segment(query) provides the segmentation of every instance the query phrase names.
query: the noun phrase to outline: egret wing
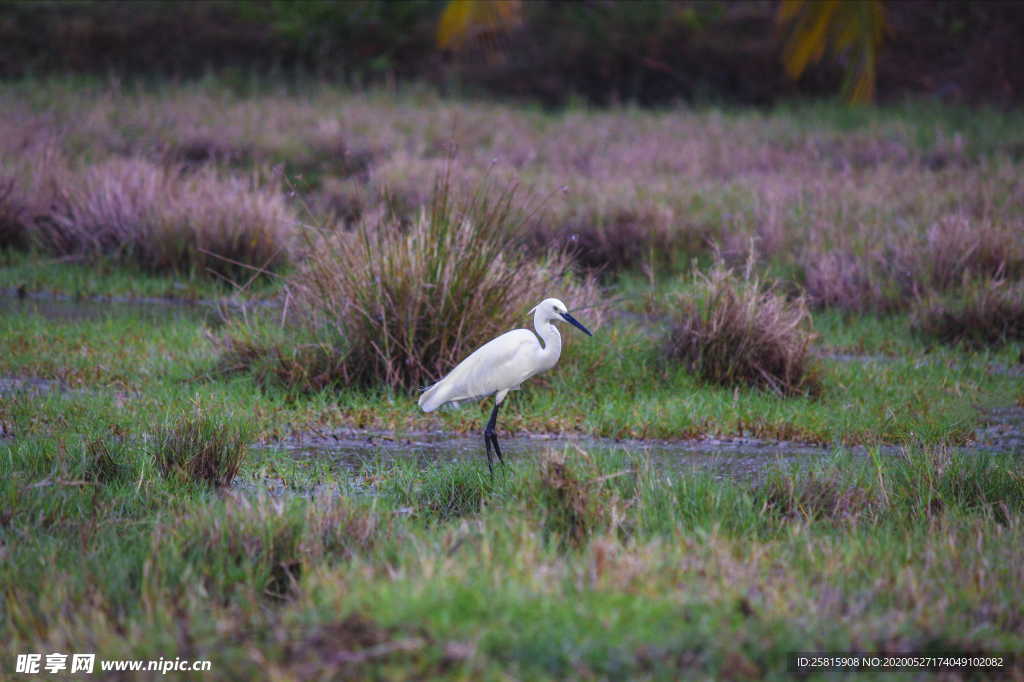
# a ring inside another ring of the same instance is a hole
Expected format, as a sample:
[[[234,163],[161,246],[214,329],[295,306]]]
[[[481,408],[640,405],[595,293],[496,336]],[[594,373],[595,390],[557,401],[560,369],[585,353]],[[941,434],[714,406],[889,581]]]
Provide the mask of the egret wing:
[[[448,402],[478,399],[502,390],[516,388],[525,380],[534,374],[538,369],[534,360],[540,347],[536,336],[528,330],[518,329],[506,333],[486,343],[463,360],[445,377],[425,391],[418,402],[422,409],[429,412]]]

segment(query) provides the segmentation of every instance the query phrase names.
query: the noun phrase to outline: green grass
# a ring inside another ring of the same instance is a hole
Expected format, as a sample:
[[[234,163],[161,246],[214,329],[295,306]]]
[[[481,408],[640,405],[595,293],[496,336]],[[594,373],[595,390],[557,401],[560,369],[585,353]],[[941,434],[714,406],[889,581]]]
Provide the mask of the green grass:
[[[153,454],[157,464],[165,476],[181,481],[191,481],[218,487],[225,487],[231,484],[238,472],[247,453],[250,436],[246,422],[236,417],[227,419],[200,413],[179,416],[176,421],[169,420],[156,431],[153,440]],[[99,461],[106,468],[109,457],[104,457]],[[105,454],[107,450],[101,450],[99,454]]]
[[[826,317],[824,337],[841,350],[899,353],[864,361],[827,357],[818,360],[823,387],[819,397],[784,397],[752,388],[726,388],[702,383],[681,366],[661,358],[659,341],[634,327],[609,324],[590,339],[571,339],[557,370],[533,380],[511,398],[500,425],[505,432],[572,432],[609,437],[684,439],[704,435],[727,436],[741,435],[834,444],[892,443],[927,444],[960,443],[969,438],[988,407],[1012,403],[1019,389],[1015,376],[988,371],[992,361],[1011,361],[1018,346],[972,353],[942,347],[931,349],[904,335],[887,341],[884,321],[855,319],[842,328],[836,319]],[[33,414],[34,425],[65,418],[79,406],[117,403],[122,414],[167,413],[192,398],[236,414],[245,414],[259,435],[278,435],[284,422],[299,430],[323,424],[405,430],[431,428],[476,433],[489,408],[486,404],[426,416],[414,408],[415,394],[377,389],[326,390],[308,395],[294,393],[285,386],[257,384],[255,377],[218,375],[218,355],[207,324],[200,318],[148,318],[129,314],[84,321],[51,320],[37,314],[6,316],[0,324],[0,375],[51,380],[73,391],[47,397],[53,408],[7,402],[7,410]]]
[[[531,678],[564,678],[584,670],[598,676],[718,676],[742,661],[759,677],[784,679],[785,653],[798,649],[909,648],[920,651],[967,650],[1001,654],[1024,651],[1019,624],[1021,514],[1024,504],[1019,455],[982,458],[911,450],[902,456],[871,459],[841,457],[805,472],[778,469],[753,486],[700,474],[663,475],[638,458],[567,453],[563,460],[596,518],[571,544],[564,544],[560,501],[545,494],[543,469],[533,460],[514,461],[492,481],[479,463],[441,464],[416,472],[400,466],[375,497],[268,498],[257,493],[212,497],[204,488],[161,480],[150,468],[135,485],[92,490],[84,486],[30,487],[29,446],[17,445],[3,461],[3,488],[10,515],[5,525],[5,636],[17,647],[85,642],[111,657],[176,655],[212,658],[219,676],[252,675],[266,663],[295,675],[306,665],[331,666],[319,634],[330,632],[335,651],[362,651],[366,639],[406,644],[343,670],[472,677],[508,672]],[[188,645],[168,635],[169,628],[188,629]],[[481,502],[452,515],[469,495]],[[115,623],[129,626],[132,637],[124,638]]]
[[[513,458],[490,479],[483,456],[455,463],[371,462],[354,478],[324,460],[291,458],[282,450],[252,449],[227,494],[215,494],[202,482],[163,473],[152,445],[166,415],[198,410],[220,422],[240,414],[259,438],[286,437],[295,430],[343,425],[478,432],[486,406],[425,417],[416,412],[412,396],[377,389],[302,394],[214,373],[217,355],[203,319],[116,315],[89,321],[54,320],[26,313],[5,316],[0,327],[0,374],[60,380],[69,390],[0,395],[0,420],[15,439],[0,446],[0,545],[4,552],[0,630],[15,649],[96,649],[103,657],[210,657],[219,677],[253,676],[272,669],[298,677],[322,669],[341,675],[561,678],[583,674],[605,677],[717,677],[742,669],[751,676],[783,680],[787,652],[801,649],[1023,652],[1019,591],[1024,489],[1019,455],[956,454],[941,444],[962,440],[979,421],[979,408],[1020,398],[1016,378],[988,372],[989,364],[1010,361],[1016,347],[996,352],[925,346],[910,333],[905,319],[825,314],[814,318],[826,350],[878,354],[867,363],[822,359],[823,394],[818,400],[712,387],[663,362],[657,339],[631,325],[608,324],[593,338],[571,343],[558,369],[516,394],[503,415],[502,431],[577,431],[596,435],[679,438],[701,434],[778,436],[835,443],[903,443],[903,454],[838,455],[805,468],[771,466],[752,481],[665,470],[625,450],[566,451],[561,479],[532,457]],[[343,664],[329,655],[338,651],[385,652]],[[168,633],[188,630],[187,644]]]
[[[688,230],[674,257],[642,259],[602,278],[604,309],[576,311],[595,337],[568,334],[560,364],[510,396],[498,425],[500,434],[588,435],[610,439],[581,450],[554,437],[488,473],[485,458],[435,445],[429,462],[367,445],[365,462],[352,469],[277,442],[341,428],[385,430],[399,442],[425,431],[479,435],[490,403],[424,415],[415,406],[416,393],[376,383],[309,390],[267,372],[225,372],[222,321],[197,306],[92,304],[84,317],[31,298],[0,303],[0,634],[10,652],[96,651],[101,658],[209,658],[215,679],[406,678],[491,679],[787,679],[786,654],[795,650],[965,652],[1018,656],[1008,676],[1023,676],[1024,466],[1019,452],[964,449],[990,409],[1024,405],[1017,365],[1024,347],[1018,339],[997,348],[942,344],[913,332],[912,315],[811,310],[815,339],[808,358],[822,386],[812,397],[704,383],[664,353],[671,316],[696,290],[683,265],[710,266],[709,236],[736,260],[750,236],[783,235],[756,268],[785,297],[798,294],[802,265],[786,254],[820,235],[823,246],[867,254],[896,226],[920,237],[933,219],[961,209],[1008,231],[1015,224],[1012,113],[965,118],[961,112],[909,107],[867,111],[808,106],[769,114],[721,111],[520,113],[494,104],[452,103],[425,92],[355,95],[332,90],[257,94],[244,102],[212,83],[98,97],[107,86],[49,82],[3,86],[64,121],[89,102],[92,123],[69,133],[64,151],[90,163],[154,139],[173,147],[185,140],[193,110],[223,123],[220,133],[261,159],[301,165],[324,157],[324,141],[355,140],[376,154],[373,178],[387,177],[409,202],[452,132],[446,118],[458,114],[474,164],[519,151],[528,132],[538,157],[522,166],[522,180],[541,190],[573,183],[546,208],[558,219],[613,225],[626,215],[625,237],[651,219]],[[8,250],[0,253],[0,288],[78,298],[221,300],[233,290],[199,273],[163,277],[101,259],[86,265]],[[821,445],[817,452],[736,476],[685,466],[702,456],[688,452],[678,469],[611,438],[683,440],[708,437],[780,439]],[[648,131],[645,171],[630,176],[635,130]],[[239,294],[249,301],[284,293],[281,280]],[[927,171],[929,154],[964,159],[948,171]],[[302,339],[279,329],[283,348],[302,349]],[[153,128],[151,113],[166,109],[172,126]],[[965,159],[950,141],[962,129]],[[197,455],[217,466],[190,468]]]
[[[237,292],[236,288],[223,281],[195,274],[174,276],[149,273],[130,266],[102,260],[85,264],[36,253],[29,253],[8,249],[0,251],[0,290],[17,290],[23,287],[27,294],[53,295],[78,299],[103,298],[134,299],[169,299],[184,302],[219,300]],[[244,290],[246,297],[271,294],[275,284],[265,281],[259,281]],[[247,283],[243,280],[235,283],[241,286]]]

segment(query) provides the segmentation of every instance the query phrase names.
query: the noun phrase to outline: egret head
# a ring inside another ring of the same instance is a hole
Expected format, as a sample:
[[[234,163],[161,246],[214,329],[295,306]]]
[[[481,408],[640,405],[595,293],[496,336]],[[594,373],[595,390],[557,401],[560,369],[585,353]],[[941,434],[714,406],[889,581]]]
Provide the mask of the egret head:
[[[593,336],[591,332],[571,315],[562,301],[556,298],[548,298],[543,301],[534,308],[531,312],[535,312],[535,322],[542,323],[553,321],[564,321],[569,323],[581,330],[589,336]]]

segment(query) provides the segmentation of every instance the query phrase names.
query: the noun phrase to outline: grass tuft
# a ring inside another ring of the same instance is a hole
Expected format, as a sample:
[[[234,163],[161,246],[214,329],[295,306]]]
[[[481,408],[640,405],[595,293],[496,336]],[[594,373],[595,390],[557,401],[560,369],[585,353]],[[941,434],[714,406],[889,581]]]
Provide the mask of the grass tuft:
[[[926,234],[924,247],[916,252],[920,254],[917,269],[920,273],[918,279],[930,285],[931,290],[946,291],[961,285],[967,278],[1000,277],[1009,277],[1017,279],[1024,277],[1024,242],[1020,237],[1021,225],[996,224],[986,221],[973,221],[966,216],[958,214],[948,216],[932,225]]]
[[[255,178],[227,177],[208,167],[189,173],[183,167],[157,165],[140,159],[114,159],[90,167],[65,179],[52,206],[34,221],[33,242],[54,255],[91,257],[111,255],[153,271],[213,273],[233,277],[251,276],[252,268],[274,270],[284,266],[294,254],[295,218],[279,190]]]
[[[880,272],[877,258],[860,257],[848,251],[821,251],[810,249],[802,256],[803,284],[809,304],[817,309],[832,308],[855,312],[874,311],[888,311],[899,305],[900,294]]]
[[[380,474],[387,481],[382,490],[385,497],[393,502],[394,506],[413,510],[418,518],[441,522],[474,515],[480,513],[489,499],[496,494],[500,495],[514,485],[515,477],[503,468],[498,470],[499,478],[490,477],[479,461],[469,462],[435,463],[422,471],[407,461]]]
[[[6,178],[0,177],[0,248],[25,248],[28,244],[28,234],[26,214],[26,209],[21,203],[16,193],[16,186],[14,178]]]
[[[583,546],[594,533],[606,530],[614,530],[621,520],[621,504],[616,489],[607,482],[622,472],[602,476],[594,460],[585,451],[579,450],[576,457],[569,456],[566,451],[549,450],[541,455],[536,492],[543,514],[543,525],[546,536],[558,538],[562,544],[575,547]]]
[[[390,522],[384,523],[378,514],[371,513],[359,507],[349,499],[331,491],[315,496],[306,509],[304,533],[300,549],[304,557],[318,560],[326,557],[347,560],[359,553],[368,551],[380,540],[389,536],[391,532]]]
[[[958,293],[943,296],[933,295],[918,302],[912,318],[913,328],[920,334],[947,344],[963,344],[969,347],[999,346],[1014,341],[1024,340],[1024,284],[1000,279],[986,279],[967,283]]]
[[[183,416],[176,423],[163,425],[155,434],[153,451],[158,466],[165,476],[183,482],[203,483],[211,486],[222,487],[229,485],[237,474],[246,455],[249,438],[248,430],[243,422],[223,419],[205,414],[194,416]]]
[[[132,466],[134,460],[127,451],[124,437],[116,436],[96,437],[88,441],[85,447],[84,476],[86,480],[102,483],[109,483],[124,480],[134,472]]]
[[[416,500],[419,506],[429,517],[444,520],[479,513],[490,491],[490,487],[480,468],[473,466],[455,466],[444,468],[432,476],[426,477],[424,483],[417,491]]]
[[[67,176],[67,159],[57,148],[52,137],[45,131],[33,131],[2,129],[0,135],[0,166],[0,248],[12,248],[23,249],[32,245],[38,217],[45,215],[52,205],[56,188]]]
[[[559,296],[572,307],[593,302],[598,294],[592,282],[572,278],[567,256],[556,252],[537,262],[524,255],[517,235],[520,218],[512,206],[514,187],[496,198],[483,185],[468,199],[455,201],[447,175],[436,182],[432,207],[406,228],[387,221],[361,223],[352,230],[328,234],[310,248],[309,262],[288,281],[289,331],[278,333],[246,321],[229,327],[224,342],[224,365],[236,369],[272,365],[274,375],[294,386],[314,391],[326,384],[384,385],[406,389],[420,387],[435,381],[470,352],[523,319],[528,309],[547,296]]]
[[[769,477],[758,492],[765,509],[779,514],[785,519],[828,520],[850,520],[861,519],[876,507],[876,489],[860,485],[860,481],[844,479],[832,472],[811,472],[802,476],[778,475]]]
[[[789,300],[748,273],[741,277],[719,263],[707,274],[697,273],[695,277],[696,293],[683,302],[681,311],[673,322],[667,348],[668,357],[683,362],[705,381],[728,386],[751,385],[785,395],[818,394],[820,386],[810,351],[815,336],[809,312],[802,298]]]
[[[230,496],[221,504],[206,505],[179,518],[175,524],[159,529],[153,536],[154,553],[171,553],[176,558],[162,561],[167,567],[166,575],[152,574],[150,579],[172,587],[198,574],[207,588],[224,594],[237,589],[254,591],[257,595],[279,599],[290,594],[301,574],[300,549],[303,537],[303,518],[295,505],[287,505],[283,501],[259,498],[254,501],[242,496]]]

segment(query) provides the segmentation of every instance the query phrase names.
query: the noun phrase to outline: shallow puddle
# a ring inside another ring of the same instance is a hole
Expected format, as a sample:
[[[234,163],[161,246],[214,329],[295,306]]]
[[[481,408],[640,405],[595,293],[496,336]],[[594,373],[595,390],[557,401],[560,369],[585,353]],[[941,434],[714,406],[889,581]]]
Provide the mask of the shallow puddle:
[[[781,467],[809,467],[838,456],[868,456],[868,447],[820,446],[800,443],[742,438],[728,439],[705,439],[675,442],[601,439],[573,436],[528,436],[503,438],[500,442],[506,461],[536,459],[545,451],[578,448],[600,459],[620,457],[626,467],[651,466],[657,471],[672,474],[704,471],[716,477],[756,480],[764,472]],[[457,435],[438,432],[397,435],[344,429],[326,434],[308,434],[296,439],[257,446],[271,456],[289,457],[299,464],[332,470],[333,475],[359,484],[358,479],[378,467],[387,468],[400,461],[412,461],[419,469],[456,462],[487,462],[482,436]],[[1024,442],[1021,438],[1024,408],[1007,408],[991,413],[988,425],[978,430],[975,442],[958,450],[982,455],[997,452],[1020,452]],[[884,456],[897,456],[904,451],[898,446],[882,445],[876,449]]]
[[[836,451],[828,448],[788,443],[701,440],[680,442],[626,441],[572,437],[515,437],[500,440],[506,462],[537,458],[545,451],[578,448],[600,459],[620,457],[627,466],[649,463],[654,469],[679,473],[704,470],[718,477],[753,478],[767,468],[782,465],[807,465],[834,456]],[[412,461],[420,468],[455,462],[487,462],[482,438],[433,433],[398,437],[350,433],[302,443],[282,443],[263,446],[269,453],[292,458],[299,463],[326,465],[353,478],[379,466],[386,468],[401,460]]]

